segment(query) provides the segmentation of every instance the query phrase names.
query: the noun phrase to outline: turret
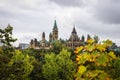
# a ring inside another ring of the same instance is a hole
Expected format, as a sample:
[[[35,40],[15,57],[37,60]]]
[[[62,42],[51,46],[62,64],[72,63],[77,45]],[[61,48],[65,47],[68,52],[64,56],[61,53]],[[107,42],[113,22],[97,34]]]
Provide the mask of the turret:
[[[33,48],[33,38],[30,42],[30,48]]]
[[[38,44],[36,37],[34,40],[34,47],[37,47],[38,46],[37,42]]]
[[[45,33],[43,31],[42,36],[42,40],[44,43],[45,39]]]
[[[49,37],[49,42],[53,41],[52,40],[52,34],[50,32]]]

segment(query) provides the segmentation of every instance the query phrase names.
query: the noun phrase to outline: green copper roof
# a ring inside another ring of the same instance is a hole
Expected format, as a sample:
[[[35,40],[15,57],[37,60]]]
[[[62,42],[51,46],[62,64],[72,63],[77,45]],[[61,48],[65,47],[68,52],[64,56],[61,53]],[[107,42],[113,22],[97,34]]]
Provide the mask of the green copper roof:
[[[55,19],[54,24],[53,30],[54,29],[58,28],[57,27],[57,24]]]

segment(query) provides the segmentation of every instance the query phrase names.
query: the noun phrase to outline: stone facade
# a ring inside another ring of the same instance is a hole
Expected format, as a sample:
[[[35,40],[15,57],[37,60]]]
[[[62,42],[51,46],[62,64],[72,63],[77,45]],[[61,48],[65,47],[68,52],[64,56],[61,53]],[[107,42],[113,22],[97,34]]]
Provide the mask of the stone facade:
[[[66,42],[66,46],[71,48],[74,49],[79,46],[81,45],[81,41],[77,34],[75,27],[73,27],[73,31],[71,33],[70,37]]]
[[[58,40],[58,29],[56,20],[55,19],[52,33],[49,34],[49,40],[48,42],[45,38],[45,32],[42,33],[42,40],[38,41],[37,41],[36,37],[33,41],[33,38],[30,43],[30,48],[39,49],[50,49],[51,48],[51,44],[54,40]]]

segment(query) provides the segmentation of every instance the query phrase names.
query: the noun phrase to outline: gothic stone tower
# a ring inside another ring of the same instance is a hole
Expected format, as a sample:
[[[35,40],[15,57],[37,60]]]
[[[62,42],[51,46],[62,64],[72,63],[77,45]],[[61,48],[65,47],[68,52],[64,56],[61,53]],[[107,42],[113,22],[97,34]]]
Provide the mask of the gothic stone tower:
[[[53,40],[58,40],[58,30],[56,20],[54,22],[53,31],[53,35],[52,33]]]

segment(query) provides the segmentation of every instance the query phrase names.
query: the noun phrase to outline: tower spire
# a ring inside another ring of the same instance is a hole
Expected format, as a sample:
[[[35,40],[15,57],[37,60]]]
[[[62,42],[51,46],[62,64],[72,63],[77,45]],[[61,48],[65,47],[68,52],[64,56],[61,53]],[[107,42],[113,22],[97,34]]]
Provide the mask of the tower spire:
[[[55,19],[54,23],[52,37],[53,35],[53,40],[57,40],[58,38],[58,30],[56,21]]]
[[[75,34],[77,33],[74,25],[72,33],[76,33]]]
[[[54,25],[53,29],[57,29],[57,23],[55,19],[54,24]]]

